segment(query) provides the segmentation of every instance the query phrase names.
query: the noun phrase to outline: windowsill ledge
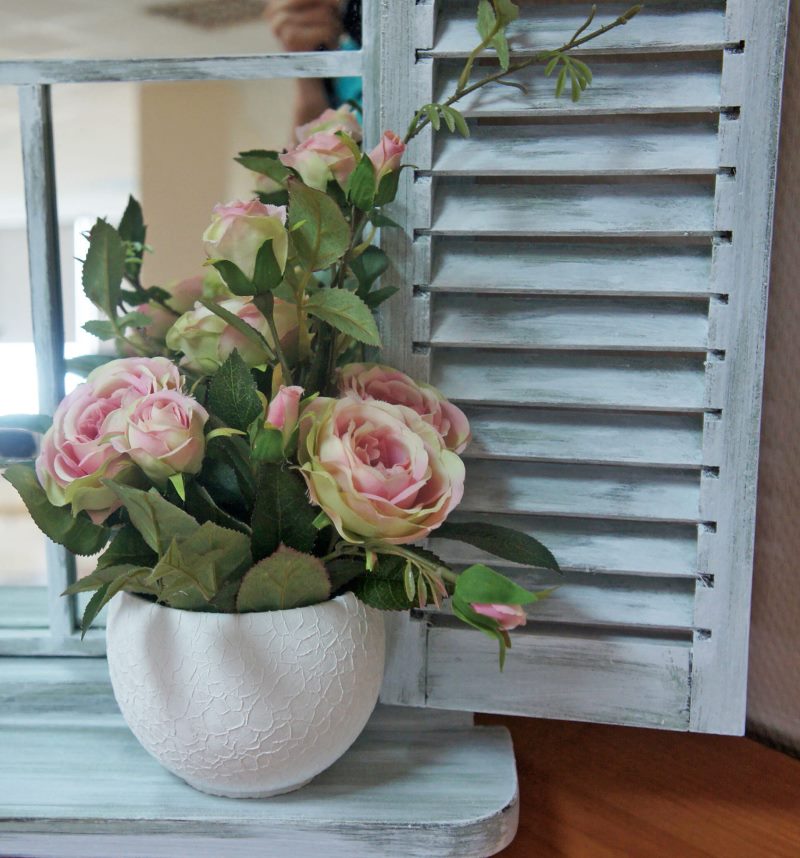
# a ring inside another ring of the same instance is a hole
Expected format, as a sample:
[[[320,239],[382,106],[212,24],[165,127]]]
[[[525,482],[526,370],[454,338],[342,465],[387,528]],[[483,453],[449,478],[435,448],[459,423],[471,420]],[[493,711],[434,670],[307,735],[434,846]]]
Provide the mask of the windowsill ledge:
[[[313,856],[322,848],[328,858],[370,856],[452,856],[481,858],[499,851],[514,837],[518,815],[516,771],[510,737],[503,727],[471,727],[461,715],[379,707],[361,738],[340,761],[300,791],[266,800],[231,800],[201,794],[167,772],[140,747],[117,712],[108,687],[101,684],[106,664],[100,660],[0,659],[0,703],[10,703],[0,721],[0,744],[4,747],[0,783],[0,854],[68,858],[206,856]]]

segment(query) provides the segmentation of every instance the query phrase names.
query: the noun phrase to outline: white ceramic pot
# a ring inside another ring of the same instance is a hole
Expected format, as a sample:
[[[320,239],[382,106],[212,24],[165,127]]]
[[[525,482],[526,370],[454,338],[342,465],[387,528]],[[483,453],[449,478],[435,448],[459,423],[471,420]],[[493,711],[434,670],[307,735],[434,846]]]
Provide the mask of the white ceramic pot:
[[[124,592],[109,605],[107,632],[108,662],[113,689],[124,718],[141,745],[165,767],[202,792],[231,797],[266,797],[298,789],[337,760],[359,736],[376,704],[384,669],[384,627],[382,613],[364,605],[351,592],[317,605],[283,611],[237,614],[188,612],[164,607]]]

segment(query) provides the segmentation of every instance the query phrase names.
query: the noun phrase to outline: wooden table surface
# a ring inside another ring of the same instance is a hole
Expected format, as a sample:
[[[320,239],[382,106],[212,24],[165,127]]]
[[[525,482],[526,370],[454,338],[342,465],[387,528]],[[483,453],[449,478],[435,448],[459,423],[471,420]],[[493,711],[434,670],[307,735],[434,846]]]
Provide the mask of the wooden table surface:
[[[767,748],[750,739],[664,732],[633,728],[514,718],[482,717],[478,723],[504,724],[511,730],[517,755],[521,797],[519,834],[513,844],[500,854],[504,858],[548,858],[555,855],[570,858],[668,858],[699,858],[706,855],[728,858],[800,858],[800,761]]]

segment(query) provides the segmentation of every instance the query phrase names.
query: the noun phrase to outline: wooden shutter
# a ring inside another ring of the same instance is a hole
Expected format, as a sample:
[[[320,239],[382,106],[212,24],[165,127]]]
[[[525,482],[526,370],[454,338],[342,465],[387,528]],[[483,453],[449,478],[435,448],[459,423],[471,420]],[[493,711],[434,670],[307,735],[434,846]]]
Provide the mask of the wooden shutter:
[[[786,0],[651,1],[634,21],[588,46],[596,81],[578,105],[555,97],[539,66],[519,74],[528,94],[496,84],[460,102],[473,134],[466,140],[444,133],[415,141],[394,214],[407,233],[387,232],[382,241],[398,263],[388,280],[401,289],[382,317],[387,360],[433,382],[466,410],[475,428],[460,519],[492,519],[536,534],[554,550],[566,572],[554,596],[531,610],[528,627],[515,635],[504,674],[498,672],[495,644],[440,613],[397,617],[384,698],[390,702],[716,732],[741,732],[744,722],[749,603],[766,294]],[[449,94],[461,60],[475,44],[474,0],[393,0],[383,5],[380,88],[380,125],[402,131],[413,108]],[[528,2],[509,35],[517,56],[567,41],[587,12],[586,2]],[[462,565],[482,558],[478,551],[432,539],[430,547]],[[527,585],[551,585],[551,575],[511,569]],[[598,22],[610,21],[629,4],[599,3]]]

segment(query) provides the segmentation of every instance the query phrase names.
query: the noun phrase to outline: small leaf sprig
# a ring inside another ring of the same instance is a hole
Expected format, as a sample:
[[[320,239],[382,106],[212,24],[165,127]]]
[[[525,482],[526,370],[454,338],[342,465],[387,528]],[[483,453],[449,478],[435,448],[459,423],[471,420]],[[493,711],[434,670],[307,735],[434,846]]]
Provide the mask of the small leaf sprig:
[[[593,5],[586,19],[567,41],[557,48],[541,51],[515,63],[511,63],[511,53],[506,32],[508,26],[519,17],[519,7],[510,0],[479,0],[477,26],[481,41],[468,55],[452,95],[442,103],[430,103],[421,107],[413,116],[404,139],[406,145],[429,125],[437,132],[444,122],[450,132],[457,131],[465,137],[469,136],[469,129],[463,114],[452,106],[466,96],[491,83],[516,87],[524,92],[524,86],[508,77],[532,65],[545,63],[544,73],[548,78],[560,67],[556,80],[555,96],[560,98],[569,79],[571,83],[571,96],[574,103],[579,100],[582,93],[592,82],[592,74],[587,64],[571,55],[571,51],[627,23],[642,10],[642,4],[635,5],[609,23],[589,31],[597,13],[597,7]],[[489,47],[495,50],[501,69],[469,83],[476,62]]]

